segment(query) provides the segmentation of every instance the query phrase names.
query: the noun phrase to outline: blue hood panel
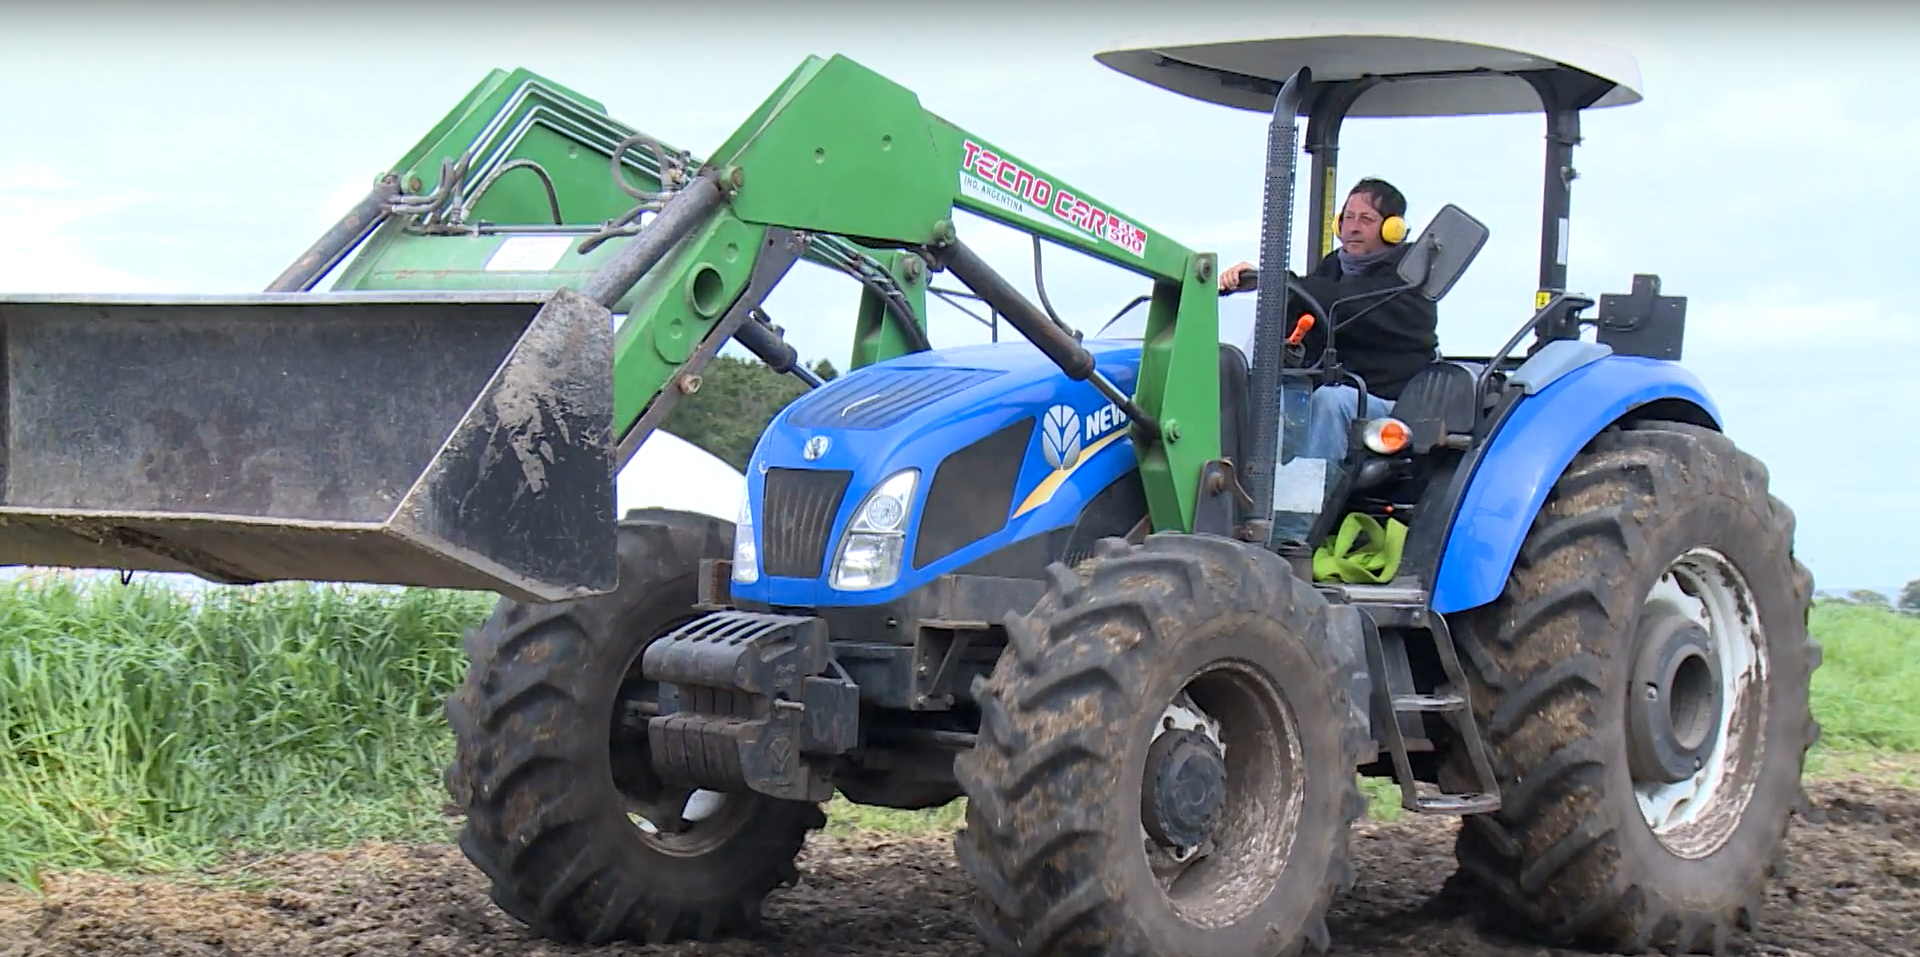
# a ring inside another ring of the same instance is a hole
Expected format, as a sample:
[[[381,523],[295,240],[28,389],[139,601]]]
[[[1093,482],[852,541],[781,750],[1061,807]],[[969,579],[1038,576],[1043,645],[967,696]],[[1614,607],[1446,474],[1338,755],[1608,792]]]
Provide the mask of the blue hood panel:
[[[913,354],[858,369],[802,396],[774,417],[747,466],[748,487],[763,575],[751,585],[732,584],[732,593],[745,600],[800,607],[867,605],[890,601],[1019,540],[1074,523],[1092,496],[1137,467],[1124,414],[1090,383],[1073,381],[1030,343],[1022,340]],[[912,566],[919,520],[926,512],[926,496],[939,466],[948,455],[1016,424],[1031,424],[1004,527],[919,569]],[[920,469],[900,577],[889,589],[843,593],[827,585],[841,533],[866,494],[887,477],[906,467]],[[839,472],[846,478],[845,493],[834,498],[832,482],[807,482],[813,497],[789,511],[781,533],[824,548],[817,576],[786,578],[766,576],[770,530],[764,503],[769,469]],[[1084,342],[1104,375],[1124,392],[1133,391],[1141,352],[1139,340]]]

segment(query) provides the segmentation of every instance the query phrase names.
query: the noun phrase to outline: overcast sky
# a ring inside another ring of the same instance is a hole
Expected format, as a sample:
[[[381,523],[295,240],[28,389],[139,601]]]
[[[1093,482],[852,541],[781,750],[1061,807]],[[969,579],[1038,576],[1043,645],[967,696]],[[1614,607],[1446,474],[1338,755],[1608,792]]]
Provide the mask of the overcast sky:
[[[1202,104],[1126,79],[1090,57],[1111,40],[1177,21],[1192,30],[1218,19],[1224,32],[1263,17],[1281,33],[1316,14],[1304,4],[1184,3],[711,4],[664,12],[646,4],[303,4],[263,13],[234,4],[13,3],[0,42],[0,291],[250,291],[269,281],[490,68],[524,66],[607,103],[614,116],[679,146],[707,153],[807,54],[845,53],[916,90],[927,108],[1004,145],[1161,232],[1232,261],[1256,258],[1265,117]],[[1516,3],[1423,3],[1420,15],[1585,35],[1626,48],[1640,59],[1646,103],[1587,115],[1573,198],[1572,286],[1590,294],[1626,290],[1635,270],[1661,274],[1667,292],[1689,296],[1687,360],[1719,398],[1732,435],[1769,462],[1777,491],[1799,512],[1799,548],[1823,587],[1893,587],[1920,574],[1920,518],[1912,506],[1920,336],[1904,275],[1920,114],[1904,94],[1918,82],[1915,18],[1897,4],[1807,4],[1732,4],[1570,3],[1550,18]],[[1495,348],[1530,311],[1536,259],[1542,130],[1539,116],[1347,123],[1339,190],[1363,175],[1386,176],[1409,194],[1416,228],[1444,202],[1457,203],[1492,226],[1493,240],[1442,307],[1442,346],[1462,352]],[[807,356],[845,364],[856,286],[810,268],[793,274],[768,307]],[[1052,251],[1047,292],[1070,321],[1089,332],[1143,289],[1131,275]],[[1030,256],[1021,236],[963,218],[963,233],[1030,291]],[[962,314],[937,306],[935,345],[982,340],[986,332]],[[1244,339],[1253,296],[1229,299],[1222,335]],[[1394,13],[1387,2],[1326,7],[1347,18]],[[1114,331],[1138,333],[1138,313]]]

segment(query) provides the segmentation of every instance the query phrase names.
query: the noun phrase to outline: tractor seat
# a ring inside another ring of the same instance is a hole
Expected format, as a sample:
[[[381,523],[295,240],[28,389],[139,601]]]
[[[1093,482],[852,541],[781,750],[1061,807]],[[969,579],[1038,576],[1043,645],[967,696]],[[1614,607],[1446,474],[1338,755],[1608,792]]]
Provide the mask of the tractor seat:
[[[1409,425],[1415,447],[1429,449],[1448,433],[1472,433],[1479,412],[1474,395],[1474,379],[1486,363],[1474,360],[1438,358],[1418,371],[1403,387],[1395,405],[1394,416]],[[1230,458],[1244,476],[1251,449],[1253,433],[1250,359],[1234,344],[1222,342],[1219,349],[1220,429],[1221,455]],[[1263,408],[1265,414],[1278,414],[1277,408]]]
[[[1422,368],[1403,386],[1394,406],[1393,417],[1408,425],[1413,450],[1423,452],[1430,449],[1448,434],[1463,434],[1473,432],[1479,413],[1475,390],[1475,379],[1483,364],[1469,361],[1439,359]]]
[[[1485,362],[1437,358],[1410,378],[1395,403],[1394,416],[1409,425],[1415,446],[1427,450],[1448,433],[1472,433],[1478,414],[1472,383]],[[1251,401],[1251,363],[1245,352],[1233,344],[1221,342],[1219,353],[1221,454],[1231,459],[1243,476],[1252,450],[1253,424],[1251,417],[1257,405]],[[1265,411],[1278,415],[1278,408]]]

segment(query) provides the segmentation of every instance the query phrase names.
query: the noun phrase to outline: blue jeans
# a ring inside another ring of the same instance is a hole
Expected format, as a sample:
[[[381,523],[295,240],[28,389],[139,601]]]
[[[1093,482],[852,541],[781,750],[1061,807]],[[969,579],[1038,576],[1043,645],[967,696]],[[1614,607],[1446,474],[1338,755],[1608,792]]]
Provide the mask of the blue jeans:
[[[1346,457],[1348,434],[1358,408],[1358,390],[1352,385],[1338,384],[1322,386],[1313,390],[1308,400],[1306,436],[1298,453],[1300,457],[1326,459],[1335,467]],[[1394,402],[1369,393],[1367,419],[1389,415],[1394,406]]]

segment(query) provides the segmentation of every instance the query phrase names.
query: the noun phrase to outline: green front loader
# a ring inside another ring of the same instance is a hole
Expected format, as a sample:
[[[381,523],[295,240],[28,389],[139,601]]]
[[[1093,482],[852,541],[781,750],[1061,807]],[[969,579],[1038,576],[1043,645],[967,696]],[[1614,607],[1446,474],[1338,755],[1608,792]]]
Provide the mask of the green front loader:
[[[698,158],[611,121],[594,102],[526,72],[491,74],[263,293],[225,297],[0,297],[0,563],[186,572],[224,583],[311,579],[495,591],[502,601],[466,643],[471,670],[447,709],[458,747],[445,783],[465,814],[460,847],[491,881],[493,901],[544,936],[571,941],[713,939],[751,926],[834,796],[899,809],[969,801],[956,847],[983,940],[999,953],[1264,957],[1327,949],[1329,901],[1355,879],[1347,834],[1365,809],[1355,773],[1393,779],[1408,811],[1465,817],[1456,854],[1484,900],[1544,939],[1626,951],[1716,949],[1757,918],[1817,728],[1808,710],[1810,577],[1793,556],[1792,512],[1767,491],[1765,469],[1730,440],[1705,385],[1680,365],[1686,303],[1649,274],[1598,300],[1566,289],[1567,170],[1582,111],[1636,102],[1637,70],[1625,55],[1383,33],[1147,44],[1101,54],[1110,67],[1190,97],[1263,113],[1270,126],[1252,354],[1220,340],[1218,262],[1006,147],[930,113],[911,91],[845,57],[808,58],[710,155]],[[1501,349],[1488,356],[1433,355],[1383,414],[1356,418],[1341,457],[1303,455],[1304,408],[1369,384],[1339,360],[1339,331],[1383,295],[1440,302],[1486,244],[1487,226],[1444,203],[1397,248],[1391,289],[1322,303],[1290,269],[1299,117],[1314,159],[1307,270],[1330,250],[1338,130],[1344,117],[1544,112],[1549,128],[1539,300]],[[614,478],[729,341],[809,386],[759,438],[736,515],[650,508],[616,515]],[[963,209],[1134,274],[1146,322],[1138,338],[1091,338],[985,263],[955,223]],[[849,277],[850,372],[824,384],[799,364],[765,307],[769,292],[802,261]],[[1016,342],[930,349],[926,305],[943,273],[1022,335]]]
[[[702,224],[697,239],[727,256],[694,263],[675,248],[723,192],[712,173],[679,187],[686,199],[663,216],[662,186],[694,176],[696,161],[606,117],[599,104],[525,71],[494,72],[262,293],[224,296],[9,296],[0,305],[5,324],[7,449],[0,521],[0,563],[191,573],[219,583],[320,580],[476,589],[542,602],[610,590],[615,584],[613,475],[684,393],[668,383],[697,371],[732,337],[775,367],[818,385],[756,305],[798,255],[861,283],[854,365],[924,347],[924,273],[898,253],[869,251],[847,240],[744,223]],[[638,304],[635,322],[615,323]]]

